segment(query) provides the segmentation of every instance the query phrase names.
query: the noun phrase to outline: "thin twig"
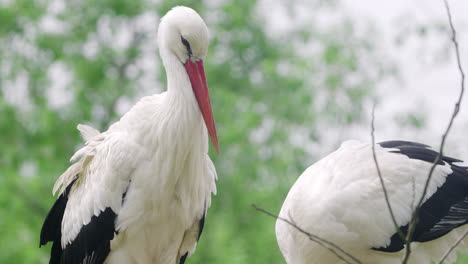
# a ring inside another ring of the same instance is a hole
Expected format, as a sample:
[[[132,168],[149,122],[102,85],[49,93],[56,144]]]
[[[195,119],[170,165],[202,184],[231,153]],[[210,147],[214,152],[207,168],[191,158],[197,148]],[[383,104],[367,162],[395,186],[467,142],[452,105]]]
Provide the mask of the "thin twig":
[[[308,236],[309,240],[310,240],[329,250],[330,251],[341,260],[348,264],[353,264],[346,259],[337,252],[334,247],[330,246],[324,242],[327,242],[333,244],[332,242],[328,242],[328,241],[316,235],[307,232],[298,226],[290,214],[289,215],[289,221],[286,219],[278,216],[277,220],[278,219],[287,223],[291,225],[297,229],[299,231],[307,236]],[[345,251],[341,250],[339,246],[336,246],[337,249],[347,254]],[[259,210],[262,212],[267,212],[264,210]],[[348,256],[352,257],[352,254]]]
[[[411,208],[412,211],[415,210],[415,199],[416,201],[415,195],[416,189],[415,185],[415,181],[414,177],[411,177],[412,183],[412,193]]]
[[[438,263],[438,264],[442,264],[448,256],[458,245],[468,234],[468,230],[466,230],[466,232],[451,246],[440,260]]]
[[[458,68],[459,71],[461,76],[461,88],[460,97],[456,105],[455,106],[454,115],[455,115],[459,112],[461,100],[462,96],[463,98],[465,76],[463,68],[461,62],[459,47],[456,37],[456,32],[455,28],[453,24],[452,17],[449,5],[447,1],[448,0],[444,0],[444,5],[447,13],[448,21],[451,29],[452,39],[451,37],[452,42],[454,45],[456,56]],[[453,250],[457,247],[459,243],[461,243],[468,234],[468,229],[450,248],[439,261],[439,264],[442,264],[444,261]],[[454,117],[451,118],[454,119]]]
[[[383,191],[386,204],[396,231],[399,235],[402,240],[405,241],[405,236],[402,231],[401,231],[397,222],[391,205],[386,187],[384,181],[380,168],[377,158],[375,150],[375,125],[374,127],[375,119],[375,102],[372,109],[371,129],[372,149],[372,151],[373,159],[376,167],[381,186]]]
[[[414,214],[412,217],[412,218],[409,223],[409,227],[407,235],[404,241],[405,245],[405,253],[402,262],[402,264],[404,264],[408,263],[412,250],[411,249],[412,238],[416,224],[418,219],[417,217],[413,218]],[[418,208],[416,208],[415,207],[414,212],[418,211]]]
[[[453,24],[452,19],[450,8],[447,0],[444,0],[444,3],[452,35],[451,40],[454,45],[458,68],[461,76],[461,86],[460,93],[458,99],[455,104],[453,112],[447,127],[442,137],[439,152],[431,167],[426,181],[424,187],[422,194],[416,207],[413,213],[412,218],[410,222],[409,230],[407,238],[407,245],[411,243],[414,230],[418,220],[419,211],[427,193],[428,187],[434,171],[441,158],[443,155],[443,150],[445,143],[447,137],[449,133],[455,119],[459,112],[465,89],[464,84],[465,80],[465,76],[461,62],[460,56],[459,47],[456,37],[456,31]],[[406,258],[410,256],[405,256]]]
[[[428,178],[424,187],[423,192],[418,204],[417,208],[419,208],[423,202],[425,198],[430,180],[432,176],[434,170],[441,158],[446,139],[455,119],[459,112],[462,99],[463,99],[464,91],[465,90],[464,85],[465,75],[461,64],[458,43],[456,39],[456,32],[453,25],[450,10],[448,4],[446,0],[444,0],[445,5],[447,12],[452,33],[452,42],[454,43],[457,60],[458,66],[461,76],[461,88],[459,96],[454,108],[453,112],[448,125],[445,132],[442,136],[442,140],[440,146],[439,152],[429,172]]]
[[[405,245],[405,253],[402,262],[402,264],[404,264],[408,263],[412,250],[411,249],[411,244],[412,240],[411,240],[416,224],[416,223],[412,221],[417,221],[417,219],[410,219],[408,232],[406,236],[403,241]],[[414,212],[416,210],[415,205],[415,181],[413,177],[412,178],[412,191],[411,210]]]
[[[282,221],[288,224],[294,228],[301,233],[305,235],[312,241],[317,243],[331,252],[335,255],[340,259],[348,264],[352,264],[354,263],[349,261],[339,254],[338,251],[342,254],[348,257],[357,264],[362,264],[362,262],[340,247],[334,243],[306,231],[297,225],[295,223],[292,219],[290,220],[284,218],[270,212],[262,208],[258,207],[254,204],[251,206],[256,210],[274,218]]]

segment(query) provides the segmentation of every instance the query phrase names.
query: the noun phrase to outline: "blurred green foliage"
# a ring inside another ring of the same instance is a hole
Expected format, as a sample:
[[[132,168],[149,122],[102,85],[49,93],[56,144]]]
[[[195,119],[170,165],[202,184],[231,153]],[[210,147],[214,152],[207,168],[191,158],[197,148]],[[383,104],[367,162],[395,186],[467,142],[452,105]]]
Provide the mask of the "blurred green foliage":
[[[305,146],[305,142],[319,143],[323,134],[315,124],[351,124],[359,121],[365,99],[371,97],[373,85],[389,70],[379,60],[372,41],[356,32],[352,20],[344,19],[326,28],[316,27],[316,15],[292,29],[281,32],[267,29],[269,11],[254,1],[245,0],[203,1],[177,1],[177,4],[194,7],[204,18],[210,29],[212,39],[205,65],[220,142],[221,156],[212,155],[218,172],[218,193],[207,216],[205,229],[195,255],[188,259],[188,263],[283,263],[274,235],[274,220],[253,210],[250,205],[254,203],[273,212],[278,211],[290,187],[300,172],[318,158]],[[47,263],[49,250],[38,248],[38,238],[42,222],[54,199],[50,194],[54,181],[69,165],[68,160],[81,143],[76,127],[77,123],[89,123],[103,131],[118,118],[127,103],[133,103],[142,95],[162,91],[165,81],[164,70],[160,67],[155,42],[157,19],[175,5],[175,1],[123,0],[79,1],[38,0],[34,1],[5,1],[0,3],[0,126],[2,132],[0,166],[0,263]],[[315,13],[335,11],[339,4],[335,1],[316,0],[304,5]],[[288,11],[283,18],[284,24],[293,19],[302,1],[277,2]],[[51,91],[54,75],[68,80],[62,92]],[[299,132],[304,145],[293,142]],[[59,105],[52,100],[54,93],[59,95]],[[123,41],[115,41],[123,31],[125,36]],[[151,60],[157,66],[147,69]],[[363,67],[370,62],[374,67]]]

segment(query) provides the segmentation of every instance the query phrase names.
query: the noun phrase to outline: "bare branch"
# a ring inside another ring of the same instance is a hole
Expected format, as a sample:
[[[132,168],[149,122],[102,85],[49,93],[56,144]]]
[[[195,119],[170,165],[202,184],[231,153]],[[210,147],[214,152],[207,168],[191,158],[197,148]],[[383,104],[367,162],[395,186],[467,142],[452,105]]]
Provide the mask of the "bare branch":
[[[414,219],[411,219],[409,225],[409,229],[406,237],[404,241],[405,243],[405,253],[402,262],[402,264],[404,264],[408,263],[412,250],[411,251],[412,234],[414,233],[414,229],[416,225],[416,221],[414,221],[418,218]],[[414,210],[414,211],[415,212],[417,209]]]
[[[416,201],[415,194],[415,181],[414,177],[411,177],[412,183],[412,194],[411,205],[411,209],[412,211],[415,210],[415,199]]]
[[[372,148],[372,152],[373,158],[377,171],[384,195],[385,201],[391,217],[391,219],[394,225],[396,231],[399,235],[402,240],[405,241],[405,236],[398,226],[389,198],[387,190],[384,181],[380,168],[377,158],[375,150],[375,125],[374,127],[375,119],[375,102],[372,109],[371,130]]]
[[[453,24],[450,8],[447,0],[444,0],[444,4],[448,17],[448,21],[450,25],[452,35],[451,39],[454,45],[456,56],[458,68],[461,76],[461,87],[460,96],[458,101],[455,106],[454,115],[449,125],[450,126],[453,121],[454,117],[459,112],[460,108],[461,100],[463,96],[465,87],[464,86],[465,77],[463,68],[461,63],[459,47],[456,37],[456,31]],[[438,264],[442,264],[448,256],[468,234],[468,229],[451,247],[444,255],[440,260]]]
[[[440,159],[443,154],[443,150],[445,143],[447,137],[453,124],[454,120],[458,114],[460,109],[461,102],[463,98],[465,88],[464,85],[465,75],[461,64],[458,43],[456,39],[456,32],[453,25],[450,10],[448,5],[447,0],[444,0],[445,5],[447,12],[452,34],[452,42],[454,43],[456,55],[458,66],[461,76],[461,87],[459,96],[457,101],[455,104],[453,112],[448,125],[443,135],[442,136],[442,140],[440,146],[439,152],[431,168],[425,185],[423,191],[423,193],[418,203],[417,209],[419,209],[423,202],[427,193],[428,186],[434,170],[440,160]]]
[[[444,3],[452,35],[451,40],[454,45],[458,68],[461,76],[461,87],[458,99],[455,104],[453,112],[450,119],[447,127],[442,137],[439,152],[434,162],[431,167],[426,181],[424,187],[422,194],[416,207],[413,213],[412,218],[410,222],[409,230],[407,238],[407,246],[411,243],[414,230],[418,220],[419,211],[424,200],[426,196],[429,184],[436,166],[440,160],[443,155],[443,151],[446,139],[454,122],[455,119],[459,112],[465,89],[464,83],[465,81],[465,76],[461,62],[460,55],[459,46],[456,37],[456,31],[453,24],[450,8],[447,0],[444,0]],[[406,253],[405,260],[409,257],[409,252]]]
[[[405,245],[405,253],[402,262],[402,264],[404,264],[408,263],[412,250],[411,249],[412,235],[413,235],[416,224],[417,219],[410,218],[409,227],[408,232],[406,236],[403,240]],[[411,208],[412,212],[414,212],[418,209],[415,207],[415,181],[413,177],[412,178],[412,195]]]
[[[461,243],[468,234],[468,230],[466,230],[466,232],[451,246],[440,260],[438,263],[438,264],[442,264],[451,252],[457,247],[459,243]]]
[[[327,249],[343,261],[348,264],[362,264],[362,262],[340,247],[334,243],[318,236],[308,232],[303,229],[297,225],[290,216],[291,220],[285,219],[262,208],[258,207],[254,204],[251,205],[256,210],[274,218],[282,221],[288,224],[294,228],[301,233],[305,235],[312,241],[317,243],[323,247]],[[341,254],[345,255],[354,262],[351,262],[343,257]]]

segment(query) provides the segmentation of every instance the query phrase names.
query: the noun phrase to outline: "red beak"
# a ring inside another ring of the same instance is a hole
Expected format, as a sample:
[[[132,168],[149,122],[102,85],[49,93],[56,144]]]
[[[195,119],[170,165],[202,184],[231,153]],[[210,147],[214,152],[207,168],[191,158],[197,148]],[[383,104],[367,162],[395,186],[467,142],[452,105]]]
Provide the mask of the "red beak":
[[[187,72],[191,83],[194,94],[199,106],[202,115],[208,131],[209,135],[218,155],[219,151],[218,141],[210,100],[205,74],[204,70],[203,61],[201,60],[194,62],[192,60],[188,59],[184,66],[185,66]]]

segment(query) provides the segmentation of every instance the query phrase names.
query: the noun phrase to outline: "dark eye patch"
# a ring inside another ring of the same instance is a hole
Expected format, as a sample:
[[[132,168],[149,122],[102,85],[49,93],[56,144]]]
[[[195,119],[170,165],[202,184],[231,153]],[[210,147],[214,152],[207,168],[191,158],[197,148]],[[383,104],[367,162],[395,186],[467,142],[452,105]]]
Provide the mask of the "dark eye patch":
[[[189,57],[193,56],[192,55],[192,53],[190,45],[188,41],[182,36],[181,35],[181,40],[183,44],[186,48],[188,52]]]

